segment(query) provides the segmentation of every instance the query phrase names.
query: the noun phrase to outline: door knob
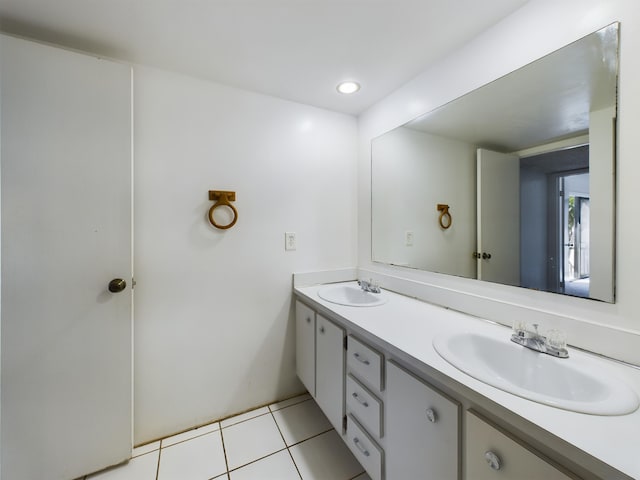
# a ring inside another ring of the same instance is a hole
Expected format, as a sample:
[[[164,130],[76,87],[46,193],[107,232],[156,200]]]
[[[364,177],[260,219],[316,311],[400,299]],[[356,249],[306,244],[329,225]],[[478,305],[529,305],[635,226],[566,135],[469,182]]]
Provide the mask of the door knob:
[[[482,258],[485,259],[489,259],[491,258],[491,254],[489,253],[482,253]]]
[[[118,293],[122,291],[126,288],[126,284],[125,280],[117,278],[110,281],[108,286],[108,290],[113,293]]]

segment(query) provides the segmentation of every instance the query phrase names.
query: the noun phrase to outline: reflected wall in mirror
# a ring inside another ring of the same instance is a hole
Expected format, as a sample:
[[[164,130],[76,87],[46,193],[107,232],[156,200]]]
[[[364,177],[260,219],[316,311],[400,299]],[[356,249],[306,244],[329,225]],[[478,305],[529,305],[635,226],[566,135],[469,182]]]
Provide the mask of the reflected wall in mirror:
[[[615,160],[615,127],[617,108],[618,26],[617,22],[385,134],[372,140],[372,261],[605,301],[614,302]],[[437,205],[449,205],[451,228],[441,227]]]

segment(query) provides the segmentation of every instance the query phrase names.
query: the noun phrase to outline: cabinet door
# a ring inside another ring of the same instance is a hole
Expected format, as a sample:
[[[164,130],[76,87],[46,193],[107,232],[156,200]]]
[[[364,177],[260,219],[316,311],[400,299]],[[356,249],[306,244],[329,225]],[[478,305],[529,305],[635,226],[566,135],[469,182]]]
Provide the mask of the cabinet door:
[[[569,480],[576,477],[569,476],[534,453],[522,444],[511,438],[480,418],[472,412],[467,411],[465,415],[466,431],[465,479],[472,480]]]
[[[316,401],[338,433],[343,431],[344,401],[345,364],[344,345],[345,331],[317,313],[316,338]]]
[[[405,371],[391,362],[386,362],[387,400],[385,405],[386,427],[385,431],[386,439],[386,479],[410,479],[427,478],[454,480],[460,477],[459,458],[460,451],[459,434],[459,405],[444,396],[415,376]]]
[[[314,311],[300,301],[296,301],[296,373],[310,394],[315,397],[316,392],[315,355],[315,338],[316,324]]]

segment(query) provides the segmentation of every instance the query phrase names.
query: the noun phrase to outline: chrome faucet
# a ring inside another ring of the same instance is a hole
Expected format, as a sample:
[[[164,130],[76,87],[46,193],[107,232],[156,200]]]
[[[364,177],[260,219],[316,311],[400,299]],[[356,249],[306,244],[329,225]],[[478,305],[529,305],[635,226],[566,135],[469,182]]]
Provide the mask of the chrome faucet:
[[[569,355],[566,347],[566,343],[563,333],[558,331],[550,331],[548,337],[541,335],[538,330],[539,324],[532,324],[535,332],[532,332],[526,328],[526,324],[522,323],[518,323],[514,325],[514,332],[511,337],[511,341],[535,351],[543,353],[560,358],[567,358]]]
[[[376,293],[381,293],[380,287],[371,280],[369,281],[361,280],[357,280],[358,284],[364,292],[368,292],[378,294]]]

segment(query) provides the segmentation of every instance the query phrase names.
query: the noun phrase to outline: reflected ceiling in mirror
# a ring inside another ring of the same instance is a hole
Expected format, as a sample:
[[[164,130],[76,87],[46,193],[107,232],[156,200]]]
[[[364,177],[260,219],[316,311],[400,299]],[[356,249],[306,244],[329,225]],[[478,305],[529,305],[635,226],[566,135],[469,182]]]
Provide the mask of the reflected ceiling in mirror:
[[[383,135],[372,140],[372,261],[612,302],[614,298],[614,166],[618,57],[618,23],[600,30]],[[439,221],[441,205],[448,205],[452,225],[446,229]]]

